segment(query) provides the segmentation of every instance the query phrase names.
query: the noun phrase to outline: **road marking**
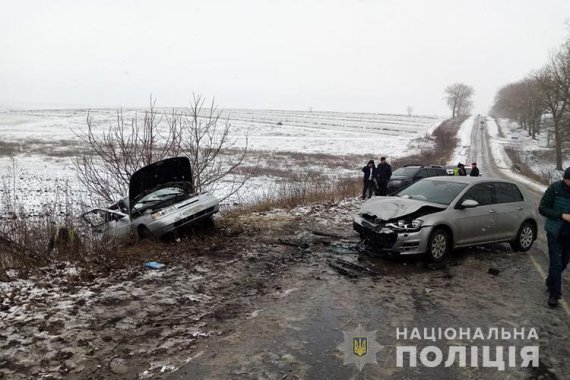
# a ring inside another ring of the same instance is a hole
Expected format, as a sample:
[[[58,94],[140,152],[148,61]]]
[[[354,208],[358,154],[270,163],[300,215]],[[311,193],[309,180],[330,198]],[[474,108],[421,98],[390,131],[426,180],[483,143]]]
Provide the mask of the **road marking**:
[[[529,257],[537,270],[541,276],[543,280],[546,280],[547,276],[545,272],[540,265],[528,251],[527,253],[528,257]],[[570,308],[568,304],[565,300],[561,298],[560,301],[560,305],[561,303],[562,307],[568,316],[570,316]]]

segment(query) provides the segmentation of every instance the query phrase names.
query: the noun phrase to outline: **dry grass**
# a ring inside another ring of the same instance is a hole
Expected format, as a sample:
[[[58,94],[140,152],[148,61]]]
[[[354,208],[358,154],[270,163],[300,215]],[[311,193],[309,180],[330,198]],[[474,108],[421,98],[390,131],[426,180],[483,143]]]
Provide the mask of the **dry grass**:
[[[436,164],[445,165],[450,159],[452,154],[458,143],[457,133],[462,123],[466,120],[468,116],[462,116],[446,120],[434,130],[432,137],[427,136],[426,139],[430,139],[431,143],[426,148],[422,149],[420,153],[403,158],[393,162],[392,167],[398,167],[404,164],[414,163],[421,164]]]
[[[312,178],[307,178],[303,180],[283,182],[277,185],[273,191],[269,191],[259,199],[256,203],[235,208],[227,215],[238,215],[253,212],[265,212],[276,208],[289,210],[302,205],[313,203],[323,203],[338,202],[344,198],[357,196],[361,191],[362,184],[359,176],[358,179],[352,178],[344,178],[336,181],[330,180],[320,180]]]
[[[37,154],[52,157],[74,157],[81,154],[85,154],[86,149],[80,141],[67,139],[67,140],[48,141],[31,138],[15,142],[5,141],[0,141],[0,156],[13,156],[19,154]]]

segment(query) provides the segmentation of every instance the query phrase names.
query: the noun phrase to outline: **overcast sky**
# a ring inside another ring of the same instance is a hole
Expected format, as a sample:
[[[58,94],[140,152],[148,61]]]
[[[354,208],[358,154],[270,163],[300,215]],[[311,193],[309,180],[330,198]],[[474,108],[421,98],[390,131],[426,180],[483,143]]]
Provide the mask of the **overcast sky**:
[[[256,108],[404,113],[409,104],[420,114],[450,114],[443,99],[443,90],[450,83],[461,81],[475,88],[475,112],[486,113],[498,87],[523,77],[543,65],[550,51],[560,45],[569,32],[565,23],[570,17],[570,0],[415,0],[347,0],[343,1],[319,0],[232,0],[129,1],[69,0],[0,0],[0,103],[7,105],[135,106],[147,104],[150,92],[164,106],[186,105],[193,92],[215,99],[221,108]]]

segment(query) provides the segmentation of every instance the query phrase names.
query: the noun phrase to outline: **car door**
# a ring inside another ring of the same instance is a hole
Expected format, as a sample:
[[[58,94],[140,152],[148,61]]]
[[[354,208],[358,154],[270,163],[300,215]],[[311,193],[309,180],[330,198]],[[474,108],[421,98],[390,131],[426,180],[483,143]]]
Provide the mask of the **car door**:
[[[429,176],[428,175],[427,169],[423,168],[425,169],[422,169],[414,176],[413,181],[414,182],[418,181]]]
[[[497,240],[504,241],[510,241],[515,235],[522,222],[522,218],[524,218],[525,208],[524,199],[522,193],[515,184],[503,182],[495,182],[493,185],[495,190],[496,200],[496,220],[497,222],[495,230]]]
[[[130,232],[131,222],[129,216],[123,213],[106,209],[101,209],[95,208],[82,215],[83,219],[87,221],[92,227],[95,233],[108,236],[115,239],[124,239],[130,237]]]
[[[480,183],[472,186],[461,198],[456,205],[455,215],[456,227],[455,225],[456,234],[455,238],[456,242],[456,246],[465,246],[486,243],[495,241],[494,229],[496,228],[496,215],[497,211],[494,202],[494,188],[492,183]],[[478,207],[468,208],[458,208],[461,203],[469,198],[479,203]]]

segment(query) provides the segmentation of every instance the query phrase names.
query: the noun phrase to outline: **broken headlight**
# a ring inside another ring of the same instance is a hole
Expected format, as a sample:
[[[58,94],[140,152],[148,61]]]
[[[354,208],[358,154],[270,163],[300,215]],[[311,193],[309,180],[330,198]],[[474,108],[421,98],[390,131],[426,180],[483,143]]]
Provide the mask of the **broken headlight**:
[[[418,231],[421,227],[423,224],[423,220],[419,219],[408,220],[404,219],[400,219],[395,223],[388,223],[387,226],[392,228],[393,229],[398,232],[409,232]]]
[[[173,206],[170,207],[166,208],[152,214],[151,215],[152,220],[155,221],[177,209]]]

